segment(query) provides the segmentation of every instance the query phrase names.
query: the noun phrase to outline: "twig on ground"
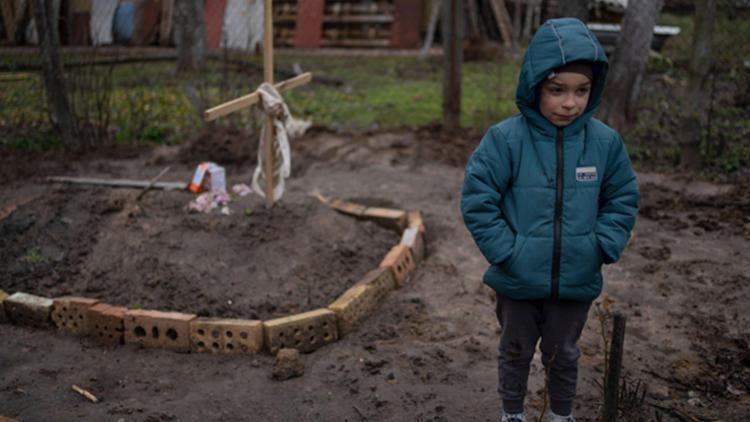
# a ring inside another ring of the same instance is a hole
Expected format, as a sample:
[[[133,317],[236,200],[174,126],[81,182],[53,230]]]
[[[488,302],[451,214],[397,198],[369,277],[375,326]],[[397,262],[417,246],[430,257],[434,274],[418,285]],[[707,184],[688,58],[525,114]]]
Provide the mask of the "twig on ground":
[[[354,410],[356,411],[363,420],[367,420],[367,418],[361,410],[355,405],[353,405]]]
[[[159,179],[167,173],[167,172],[172,168],[168,166],[165,168],[145,186],[138,196],[136,197],[136,201],[140,201],[147,191],[149,191]]]
[[[73,390],[85,398],[93,403],[97,403],[99,401],[98,398],[88,391],[74,384],[72,387]]]

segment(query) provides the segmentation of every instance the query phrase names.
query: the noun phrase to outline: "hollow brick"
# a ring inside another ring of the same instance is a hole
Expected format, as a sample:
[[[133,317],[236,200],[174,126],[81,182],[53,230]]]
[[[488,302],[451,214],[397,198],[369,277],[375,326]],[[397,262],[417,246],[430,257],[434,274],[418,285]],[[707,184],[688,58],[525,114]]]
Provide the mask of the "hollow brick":
[[[53,307],[51,315],[52,320],[58,329],[76,335],[87,335],[89,331],[89,310],[99,300],[80,297],[67,296],[53,299]]]
[[[92,306],[89,310],[89,336],[99,343],[106,345],[118,345],[123,343],[124,339],[124,318],[127,308],[114,306],[104,303],[99,303]]]
[[[126,343],[138,344],[144,347],[165,349],[180,352],[188,352],[190,348],[190,323],[196,316],[192,314],[186,314],[174,312],[166,312],[150,310],[129,310],[125,313],[124,322],[124,339]]]
[[[273,355],[282,347],[295,348],[303,352],[311,352],[327,344],[335,342],[338,338],[336,314],[328,309],[320,309],[303,313],[266,321],[263,324],[265,346]]]
[[[191,351],[213,353],[256,353],[263,347],[263,326],[262,321],[256,320],[201,318],[196,318],[190,322],[190,329]]]
[[[397,288],[401,288],[406,282],[411,274],[416,268],[415,262],[410,250],[407,246],[399,244],[393,247],[384,258],[380,265],[381,268],[389,268],[393,273]]]

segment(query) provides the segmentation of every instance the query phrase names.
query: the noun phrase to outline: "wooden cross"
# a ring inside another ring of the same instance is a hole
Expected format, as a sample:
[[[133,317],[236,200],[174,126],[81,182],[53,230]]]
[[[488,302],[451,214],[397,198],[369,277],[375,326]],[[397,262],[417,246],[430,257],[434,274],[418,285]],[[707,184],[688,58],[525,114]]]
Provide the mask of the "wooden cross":
[[[308,83],[312,78],[312,74],[308,72],[273,85],[273,26],[272,0],[264,0],[264,38],[263,51],[264,81],[274,86],[276,90],[280,93]],[[273,118],[267,115],[265,120],[264,155],[264,171],[267,183],[265,188],[266,206],[270,208],[274,205],[273,190],[273,145],[274,133]],[[217,118],[251,106],[257,103],[260,99],[259,92],[254,92],[219,105],[205,111],[204,116],[204,121],[211,121]]]

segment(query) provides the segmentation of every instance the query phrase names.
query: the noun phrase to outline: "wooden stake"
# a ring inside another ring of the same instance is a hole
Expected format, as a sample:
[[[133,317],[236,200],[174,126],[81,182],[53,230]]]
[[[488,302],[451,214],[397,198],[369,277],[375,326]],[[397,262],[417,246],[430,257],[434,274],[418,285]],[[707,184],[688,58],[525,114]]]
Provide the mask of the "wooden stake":
[[[264,0],[264,45],[263,50],[264,72],[264,79],[266,83],[273,84],[273,21],[272,0]],[[265,166],[266,186],[266,207],[271,208],[274,203],[273,193],[274,189],[273,166],[273,142],[274,136],[273,129],[273,118],[267,114],[265,125],[265,135],[264,139],[265,151],[265,158],[264,162]]]
[[[614,422],[617,418],[619,391],[619,386],[624,346],[624,340],[626,324],[626,317],[616,312],[613,317],[613,329],[609,354],[609,359],[606,377],[605,392],[604,415],[603,420],[606,422]]]

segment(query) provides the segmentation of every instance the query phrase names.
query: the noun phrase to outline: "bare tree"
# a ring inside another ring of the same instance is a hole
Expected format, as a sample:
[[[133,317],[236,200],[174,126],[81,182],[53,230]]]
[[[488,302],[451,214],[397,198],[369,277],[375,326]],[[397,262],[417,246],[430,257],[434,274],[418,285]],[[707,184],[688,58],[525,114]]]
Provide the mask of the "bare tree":
[[[444,52],[444,76],[442,109],[443,107],[443,120],[446,130],[452,132],[460,127],[461,97],[461,75],[463,35],[463,10],[462,6],[463,0],[440,0],[444,2],[442,8],[442,40]]]
[[[703,163],[702,155],[700,149],[703,138],[704,111],[706,107],[706,100],[710,97],[706,93],[706,83],[713,63],[711,46],[713,38],[714,24],[717,11],[717,0],[695,0],[695,9],[692,57],[690,62],[688,83],[683,102],[683,109],[682,124],[683,132],[680,137],[683,141],[681,159],[681,166],[685,168],[694,169],[701,167]]]
[[[636,107],[641,84],[653,37],[654,27],[664,0],[629,0],[614,53],[600,111],[600,117],[611,126],[618,130],[626,130],[637,119]]]
[[[561,17],[572,17],[577,18],[585,22],[588,20],[590,0],[560,0],[559,5],[559,12]]]
[[[207,37],[203,8],[204,0],[175,0],[174,11],[174,25],[175,41],[177,48],[177,73],[196,71],[202,69],[205,63],[207,43]]]
[[[61,60],[59,51],[60,47],[57,23],[60,7],[60,0],[35,0],[33,9],[35,24],[38,36],[43,73],[44,84],[51,120],[59,131],[64,145],[69,148],[78,146],[77,140],[74,134],[73,118],[66,90]]]

